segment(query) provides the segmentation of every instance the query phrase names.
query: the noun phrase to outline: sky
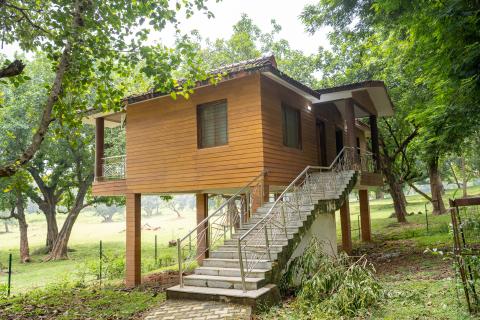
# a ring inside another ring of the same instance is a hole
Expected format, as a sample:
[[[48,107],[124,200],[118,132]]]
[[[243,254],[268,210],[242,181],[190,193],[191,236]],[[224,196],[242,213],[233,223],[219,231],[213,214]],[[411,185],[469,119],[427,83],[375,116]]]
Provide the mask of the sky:
[[[215,19],[208,19],[205,15],[198,13],[189,19],[179,17],[183,31],[188,32],[195,29],[199,31],[203,39],[208,38],[212,40],[219,38],[228,38],[232,33],[232,27],[240,18],[242,13],[246,13],[263,32],[271,30],[271,19],[275,19],[282,27],[280,37],[288,40],[292,48],[301,50],[308,54],[316,52],[319,46],[328,47],[327,33],[325,29],[319,31],[312,35],[306,32],[302,23],[300,22],[299,17],[305,5],[316,3],[318,0],[224,0],[218,3],[213,0],[209,0],[206,5],[215,15]],[[173,44],[174,38],[173,28],[168,28],[159,34],[152,34],[152,43],[160,41],[167,45]],[[11,57],[18,48],[14,46],[3,47],[2,52]]]

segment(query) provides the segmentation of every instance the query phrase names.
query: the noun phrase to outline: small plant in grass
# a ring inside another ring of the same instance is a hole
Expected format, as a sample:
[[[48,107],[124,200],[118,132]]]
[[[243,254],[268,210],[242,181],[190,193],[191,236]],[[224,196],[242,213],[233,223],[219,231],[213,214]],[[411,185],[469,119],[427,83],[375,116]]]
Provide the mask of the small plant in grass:
[[[0,284],[0,299],[2,298],[6,298],[8,293],[8,286],[5,284]]]
[[[282,280],[282,290],[293,291],[297,297],[295,304],[302,312],[310,317],[351,317],[364,313],[369,309],[376,306],[385,294],[375,275],[374,267],[363,257],[353,261],[345,253],[334,257],[324,253],[322,244],[318,239],[313,239],[302,256],[295,258],[290,265]]]

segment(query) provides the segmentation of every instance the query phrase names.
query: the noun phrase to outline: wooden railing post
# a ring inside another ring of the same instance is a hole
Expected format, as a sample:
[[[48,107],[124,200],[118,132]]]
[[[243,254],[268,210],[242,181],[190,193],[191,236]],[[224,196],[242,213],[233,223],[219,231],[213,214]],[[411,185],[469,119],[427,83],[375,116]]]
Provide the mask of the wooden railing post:
[[[100,117],[95,119],[96,126],[95,129],[95,171],[94,169],[95,181],[104,176],[103,175],[103,169],[104,147],[104,117]]]

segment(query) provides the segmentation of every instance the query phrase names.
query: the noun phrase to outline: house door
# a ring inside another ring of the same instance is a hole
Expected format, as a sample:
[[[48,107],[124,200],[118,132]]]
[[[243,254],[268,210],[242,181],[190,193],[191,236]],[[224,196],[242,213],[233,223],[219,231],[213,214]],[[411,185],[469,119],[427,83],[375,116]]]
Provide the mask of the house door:
[[[318,158],[318,162],[320,166],[328,166],[327,160],[326,147],[325,123],[323,121],[317,120],[316,122],[317,142]]]
[[[336,143],[336,151],[337,155],[340,153],[344,146],[343,140],[344,134],[343,135],[343,130],[337,128],[335,133]]]

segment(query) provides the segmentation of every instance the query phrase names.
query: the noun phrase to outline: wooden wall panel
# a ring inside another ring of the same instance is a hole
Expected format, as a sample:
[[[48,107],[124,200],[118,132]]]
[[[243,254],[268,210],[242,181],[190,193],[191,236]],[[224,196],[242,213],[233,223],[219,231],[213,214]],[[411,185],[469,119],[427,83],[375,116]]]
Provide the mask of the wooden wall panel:
[[[269,185],[287,185],[308,165],[319,165],[319,159],[317,145],[317,137],[316,118],[320,119],[325,123],[327,156],[327,162],[329,163],[336,157],[335,134],[336,127],[342,127],[342,120],[340,115],[334,105],[320,105],[312,106],[312,111],[308,110],[309,101],[295,92],[280,85],[266,77],[261,77],[262,103],[263,147],[265,167],[270,170],[266,180]],[[301,110],[302,149],[289,148],[283,145],[283,134],[282,129],[281,106],[282,102]]]
[[[127,189],[126,180],[113,180],[111,181],[104,181],[94,182],[92,186],[92,193],[96,196],[118,196],[123,195],[126,193]]]
[[[127,106],[127,187],[129,192],[142,193],[199,192],[206,189],[241,187],[262,171],[263,165],[262,151],[263,147],[260,105],[260,76],[256,74],[233,80],[223,82],[215,86],[200,88],[187,100],[179,96],[176,101],[169,97],[163,97]],[[202,149],[197,149],[197,118],[196,111],[197,105],[227,98],[228,145]]]

